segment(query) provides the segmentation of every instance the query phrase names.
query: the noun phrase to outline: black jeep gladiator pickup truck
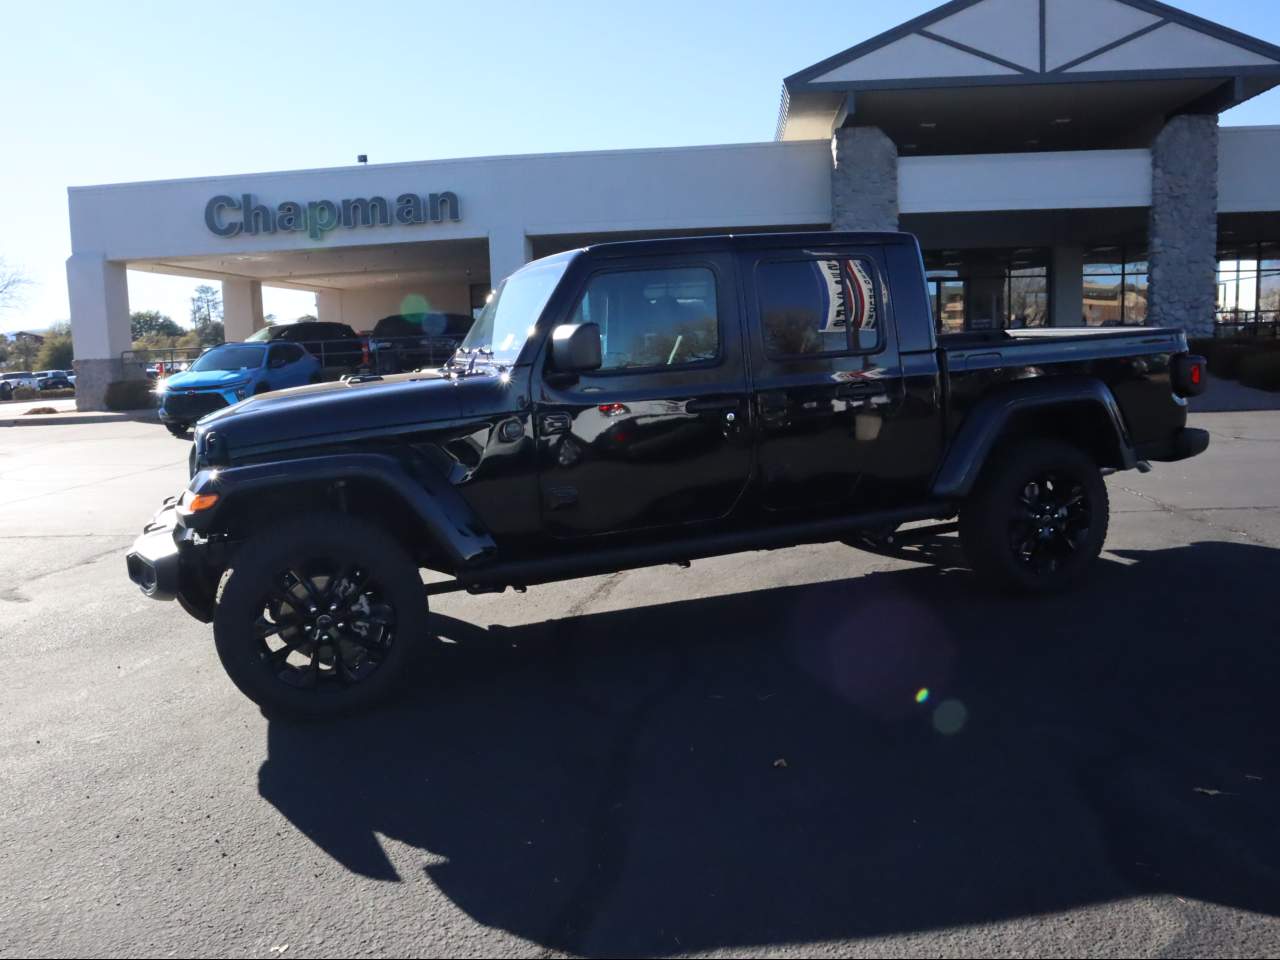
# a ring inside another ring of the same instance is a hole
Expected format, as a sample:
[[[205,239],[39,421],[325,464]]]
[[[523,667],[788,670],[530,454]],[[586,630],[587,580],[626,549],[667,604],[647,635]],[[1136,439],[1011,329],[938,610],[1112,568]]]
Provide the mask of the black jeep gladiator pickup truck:
[[[1195,456],[1208,446],[1207,433],[1186,427],[1187,398],[1204,389],[1204,361],[1188,354],[1183,332],[1169,329],[1037,329],[937,337],[918,244],[909,234],[806,233],[620,242],[567,252],[530,263],[503,282],[456,353],[443,368],[300,387],[250,399],[205,417],[196,428],[189,487],[159,512],[127,556],[129,574],[148,596],[177,600],[190,615],[213,624],[217,654],[239,689],[266,708],[317,716],[362,707],[386,695],[428,636],[427,596],[452,590],[485,592],[737,552],[889,535],[907,522],[955,520],[971,566],[1009,589],[1049,592],[1076,581],[1099,555],[1109,523],[1104,473]],[[424,587],[422,568],[450,577]]]

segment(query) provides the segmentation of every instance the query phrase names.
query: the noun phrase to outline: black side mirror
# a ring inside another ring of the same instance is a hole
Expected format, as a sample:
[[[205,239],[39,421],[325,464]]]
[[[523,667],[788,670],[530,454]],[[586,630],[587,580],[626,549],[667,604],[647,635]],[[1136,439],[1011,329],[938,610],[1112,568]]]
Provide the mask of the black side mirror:
[[[600,329],[596,323],[561,324],[552,330],[551,351],[552,368],[558,373],[577,374],[599,369],[602,364],[602,353]]]

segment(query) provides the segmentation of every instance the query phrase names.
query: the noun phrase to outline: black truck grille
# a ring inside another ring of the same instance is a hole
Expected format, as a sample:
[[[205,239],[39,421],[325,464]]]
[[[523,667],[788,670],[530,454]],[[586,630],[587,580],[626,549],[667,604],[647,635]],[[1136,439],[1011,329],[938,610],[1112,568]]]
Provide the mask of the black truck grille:
[[[166,394],[164,401],[164,410],[172,418],[188,419],[193,422],[206,414],[222,408],[228,404],[218,392],[207,392],[187,393],[180,390],[176,390]]]

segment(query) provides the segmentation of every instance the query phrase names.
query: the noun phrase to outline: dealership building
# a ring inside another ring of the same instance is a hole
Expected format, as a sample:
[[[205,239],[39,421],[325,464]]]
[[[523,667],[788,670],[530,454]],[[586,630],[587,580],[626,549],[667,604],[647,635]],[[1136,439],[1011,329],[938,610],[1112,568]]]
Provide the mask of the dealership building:
[[[71,255],[67,268],[81,408],[101,408],[107,382],[141,374],[123,358],[131,347],[126,269],[169,273],[221,282],[228,339],[242,339],[263,325],[262,285],[316,292],[319,317],[366,331],[383,315],[426,310],[471,313],[502,278],[533,258],[595,242],[643,237],[786,230],[907,230],[920,236],[936,322],[942,331],[1049,325],[1170,324],[1205,333],[1217,322],[1274,323],[1280,306],[1280,127],[1219,127],[1218,114],[1280,84],[1280,48],[1150,0],[957,0],[785,78],[773,142],[690,147],[472,158],[70,188]]]

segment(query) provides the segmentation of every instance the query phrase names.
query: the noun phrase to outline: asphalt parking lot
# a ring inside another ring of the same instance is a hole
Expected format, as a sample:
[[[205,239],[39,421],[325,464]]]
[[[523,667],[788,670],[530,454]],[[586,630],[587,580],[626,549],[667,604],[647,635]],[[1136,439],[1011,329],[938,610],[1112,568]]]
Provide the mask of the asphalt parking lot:
[[[433,606],[443,643],[403,703],[358,720],[320,727],[268,721],[224,679],[205,626],[141,596],[125,577],[123,551],[162,499],[184,485],[187,445],[145,422],[0,427],[0,652],[4,666],[0,751],[0,955],[525,956],[580,954],[1264,956],[1280,953],[1280,617],[1280,413],[1201,414],[1193,421],[1213,432],[1213,448],[1199,460],[1110,478],[1114,517],[1102,568],[1080,593],[1041,602],[996,598],[959,567],[948,539],[890,558],[831,545],[741,556],[531,589],[527,595],[441,597]]]

